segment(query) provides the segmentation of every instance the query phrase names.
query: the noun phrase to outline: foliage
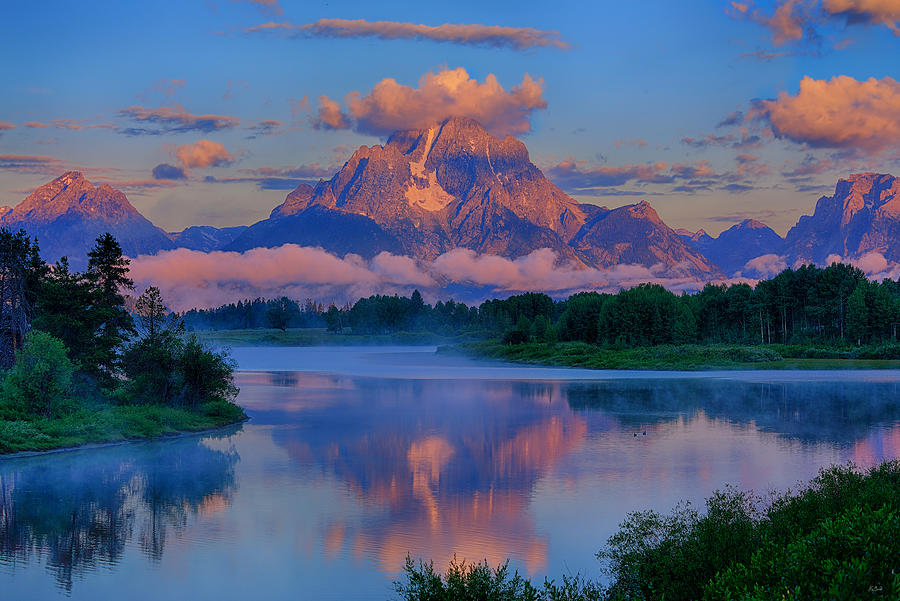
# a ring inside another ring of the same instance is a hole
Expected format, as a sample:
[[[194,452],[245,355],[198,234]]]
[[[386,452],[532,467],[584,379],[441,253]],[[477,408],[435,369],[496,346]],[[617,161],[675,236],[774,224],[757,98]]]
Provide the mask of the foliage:
[[[709,497],[704,515],[683,504],[666,517],[651,511],[631,513],[598,556],[605,561],[613,582],[608,593],[612,598],[688,600],[699,599],[767,599],[787,597],[794,599],[895,599],[900,591],[900,574],[895,573],[896,557],[900,556],[900,462],[893,461],[861,473],[850,465],[825,468],[808,486],[797,492],[786,492],[767,503],[749,493],[729,489]]]
[[[157,405],[137,406],[107,406],[81,408],[68,415],[50,418],[10,419],[0,420],[0,454],[27,451],[39,451],[95,443],[105,443],[173,435],[183,432],[196,432],[233,424],[246,418],[241,408],[227,401],[211,401],[203,404],[197,411],[184,408],[166,407]]]
[[[129,260],[123,256],[121,247],[111,234],[107,233],[97,239],[95,245],[88,254],[89,259],[86,277],[94,287],[95,295],[91,309],[95,313],[98,324],[89,358],[85,363],[86,368],[95,370],[97,377],[108,386],[115,386],[114,378],[119,365],[118,349],[135,331],[134,322],[130,313],[125,307],[125,299],[122,293],[133,288],[133,281],[128,278]]]
[[[0,389],[0,451],[37,450],[84,443],[165,434],[180,429],[195,430],[238,421],[245,415],[233,402],[237,392],[232,377],[234,366],[225,353],[208,350],[194,337],[185,338],[183,323],[176,317],[169,315],[158,288],[151,286],[133,304],[142,329],[139,338],[124,293],[133,286],[128,276],[129,263],[116,240],[109,234],[99,237],[89,255],[88,272],[72,273],[65,257],[51,270],[40,259],[36,247],[23,232],[14,235],[0,228],[0,253],[17,257],[14,270],[5,272],[16,276],[17,301],[0,299],[0,306],[20,307],[18,329],[6,328],[13,350],[20,346]],[[19,344],[19,335],[28,329],[29,321],[34,328]]]
[[[444,574],[436,573],[432,562],[427,563],[420,561],[416,564],[408,555],[404,569],[405,581],[394,582],[395,592],[405,601],[599,601],[602,597],[602,587],[578,576],[571,577],[565,576],[560,584],[547,580],[540,588],[516,572],[510,572],[508,562],[492,568],[486,560],[479,562],[467,562],[454,557]]]
[[[46,417],[60,414],[65,408],[72,392],[74,367],[66,355],[66,350],[62,342],[46,333],[33,331],[26,335],[23,348],[16,353],[15,362],[3,383],[2,396],[4,402],[21,413]]]

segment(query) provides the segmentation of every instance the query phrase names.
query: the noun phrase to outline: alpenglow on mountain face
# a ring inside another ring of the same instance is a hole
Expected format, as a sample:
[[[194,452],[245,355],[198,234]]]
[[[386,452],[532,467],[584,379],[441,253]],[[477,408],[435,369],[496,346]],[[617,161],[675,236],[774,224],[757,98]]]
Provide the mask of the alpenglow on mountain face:
[[[394,133],[383,146],[361,147],[330,180],[298,186],[267,218],[249,227],[217,228],[196,225],[168,235],[140,214],[121,192],[106,185],[95,187],[78,172],[69,172],[41,187],[14,208],[0,207],[0,226],[15,230],[21,228],[38,238],[44,258],[52,262],[65,254],[76,269],[86,266],[86,254],[98,236],[109,231],[118,239],[126,255],[133,257],[181,247],[206,252],[216,250],[243,251],[259,247],[275,247],[289,243],[322,248],[337,255],[352,253],[369,258],[383,251],[428,262],[453,249],[464,248],[480,253],[516,258],[545,247],[556,251],[560,264],[603,269],[624,263],[654,267],[657,274],[704,281],[740,274],[749,261],[763,255],[779,255],[788,266],[801,262],[824,263],[829,254],[852,260],[870,252],[881,252],[889,261],[900,261],[900,182],[894,176],[870,173],[853,175],[838,182],[833,196],[820,198],[812,216],[803,216],[784,239],[763,223],[747,219],[716,236],[670,229],[647,202],[611,209],[577,202],[548,180],[530,160],[525,145],[510,136],[502,140],[487,133],[475,120],[454,117],[428,128]]]
[[[659,265],[682,275],[704,278],[722,275],[718,269],[685,243],[645,204],[613,210],[578,203],[549,181],[530,160],[526,146],[514,138],[499,139],[487,133],[476,121],[464,118],[452,118],[428,128],[394,133],[384,146],[361,147],[333,178],[314,187],[302,184],[267,219],[252,226],[225,248],[232,251],[288,243],[307,244],[311,241],[328,249],[351,251],[369,257],[386,249],[429,261],[456,247],[514,258],[544,247],[556,251],[562,262],[604,268],[619,262]],[[355,236],[352,243],[314,235],[319,231],[336,231],[344,227]]]
[[[86,265],[86,254],[98,236],[110,231],[117,239],[125,254],[132,257],[142,254],[153,254],[176,247],[165,233],[140,214],[128,201],[125,194],[107,185],[95,187],[78,172],[70,171],[37,189],[19,204],[0,218],[0,226],[12,230],[24,229],[30,236],[37,238],[43,259],[53,262],[64,256],[68,257],[73,267],[82,268]]]
[[[880,252],[890,261],[900,261],[900,183],[899,179],[886,174],[865,173],[852,175],[838,181],[833,197],[824,196],[818,200],[813,216],[803,216],[786,236],[784,254],[793,261],[823,263],[829,255],[837,255],[843,258],[856,258],[870,252]]]

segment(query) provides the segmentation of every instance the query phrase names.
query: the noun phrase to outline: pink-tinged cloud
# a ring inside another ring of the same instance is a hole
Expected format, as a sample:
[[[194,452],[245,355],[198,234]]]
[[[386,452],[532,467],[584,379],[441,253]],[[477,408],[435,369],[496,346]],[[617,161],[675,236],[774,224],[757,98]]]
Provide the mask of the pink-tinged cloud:
[[[171,308],[179,311],[194,307],[209,307],[246,298],[283,296],[321,298],[343,302],[374,294],[408,293],[418,288],[431,297],[442,296],[441,290],[450,283],[465,287],[480,299],[523,291],[543,291],[562,297],[583,290],[613,291],[646,282],[658,282],[676,291],[698,288],[701,284],[695,279],[670,276],[661,266],[619,265],[607,270],[581,269],[558,264],[558,255],[550,249],[540,249],[517,259],[478,254],[466,249],[456,249],[438,257],[432,264],[423,264],[409,257],[382,253],[368,261],[350,253],[342,258],[317,248],[287,245],[272,249],[258,248],[242,253],[217,251],[210,253],[181,249],[133,259],[130,273],[139,289],[150,284],[159,286]]]
[[[0,121],[0,131],[6,131],[11,130],[16,128],[16,125],[12,124],[12,123]]]
[[[58,177],[58,173],[62,166],[62,162],[54,157],[35,155],[0,154],[0,171],[6,170],[20,173],[39,174],[50,174],[55,173]]]
[[[829,158],[818,158],[808,154],[803,160],[796,164],[789,164],[786,169],[782,171],[782,175],[792,179],[807,178],[840,169],[844,171],[858,171],[855,167],[851,169],[845,161],[840,164]]]
[[[472,24],[445,24],[437,26],[391,21],[375,21],[323,18],[313,23],[302,25],[287,23],[266,23],[246,29],[245,33],[262,32],[276,32],[295,37],[361,38],[370,37],[386,40],[406,39],[423,40],[464,45],[513,49],[519,51],[543,47],[567,50],[572,46],[561,38],[559,32],[533,28]]]
[[[140,125],[139,127],[118,128],[119,132],[128,135],[157,135],[169,133],[180,133],[192,131],[210,132],[235,128],[240,124],[240,120],[235,117],[209,114],[203,115],[193,115],[179,105],[154,108],[149,108],[141,106],[132,106],[117,111],[120,116],[134,121]]]
[[[336,173],[339,169],[339,165],[324,165],[314,162],[315,163],[304,164],[293,167],[272,167],[264,166],[256,168],[241,170],[252,175],[269,177],[316,178],[314,179],[330,177]]]
[[[227,166],[235,161],[235,157],[227,151],[223,144],[209,140],[201,139],[194,144],[182,145],[177,147],[175,153],[180,164],[186,168],[202,168],[223,166]]]
[[[301,112],[305,113],[309,112],[311,108],[308,95],[304,95],[301,99],[289,98],[288,100],[292,117],[295,122],[299,120]]]
[[[768,123],[777,137],[813,147],[843,149],[876,153],[900,147],[900,83],[889,77],[859,81],[849,76],[837,76],[829,80],[816,80],[807,76],[801,80],[798,93],[793,95],[783,91],[773,100],[757,101],[750,115]]]
[[[769,175],[770,171],[768,165],[759,161],[760,156],[747,153],[742,153],[735,158],[738,165],[737,171],[738,177],[751,178],[757,178]]]
[[[25,127],[36,129],[42,129],[50,127],[49,124],[36,121],[25,122]]]
[[[672,181],[672,177],[667,174],[668,164],[663,162],[647,164],[632,164],[620,166],[589,166],[583,161],[579,161],[571,156],[558,163],[550,166],[546,170],[548,177],[565,190],[574,190],[598,187],[608,187],[621,185],[630,182],[655,183],[664,183]]]
[[[728,12],[734,17],[740,19],[749,19],[756,22],[770,30],[773,44],[779,46],[804,40],[811,41],[819,39],[823,36],[816,30],[823,25],[830,24],[841,26],[860,24],[885,26],[893,31],[895,35],[900,35],[900,1],[896,0],[777,0],[773,13],[769,15],[755,8],[752,2],[745,3],[731,2],[731,8]],[[834,49],[842,49],[848,45],[847,40],[839,40],[833,45]],[[785,53],[766,54],[759,50],[756,54],[768,58],[784,55]]]
[[[281,133],[281,128],[284,124],[280,121],[276,120],[262,120],[245,128],[253,133],[253,136],[266,136],[277,135]]]
[[[892,30],[896,36],[900,34],[900,0],[823,0],[823,7],[826,12],[832,15],[846,17],[849,23],[860,22],[877,25],[882,25]]]
[[[647,146],[647,141],[638,137],[633,139],[625,139],[615,140],[614,144],[616,148],[634,146],[632,147],[636,147],[643,148]]]
[[[785,270],[787,266],[785,258],[776,254],[767,254],[752,259],[746,263],[739,275],[762,279],[765,278],[771,278]]]
[[[493,74],[489,74],[482,83],[470,77],[464,68],[456,68],[423,75],[420,79],[418,88],[403,85],[390,78],[382,79],[369,93],[352,92],[345,97],[346,113],[334,111],[335,102],[324,97],[320,100],[319,117],[316,124],[322,127],[341,129],[351,127],[358,132],[375,135],[386,135],[398,130],[423,128],[453,116],[469,117],[479,122],[494,135],[515,135],[527,132],[531,129],[530,116],[534,110],[546,108],[547,104],[543,97],[543,82],[532,78],[527,73],[519,85],[505,90]],[[323,119],[323,108],[328,108],[325,115],[329,120]]]
[[[283,15],[283,10],[278,0],[234,0],[237,2],[246,2],[255,6],[262,14]]]
[[[136,97],[145,101],[152,92],[156,92],[167,98],[171,98],[177,93],[178,89],[183,89],[186,84],[186,79],[172,79],[162,78],[157,80],[148,88],[136,95]]]
[[[836,254],[832,254],[826,257],[826,266],[836,262],[853,265],[863,271],[870,280],[879,281],[887,278],[892,279],[896,279],[900,278],[900,263],[893,262],[886,259],[882,253],[874,251],[855,258],[846,258]]]
[[[351,126],[349,119],[342,111],[339,103],[331,99],[325,95],[319,96],[319,106],[316,117],[314,121],[314,126],[319,129],[347,129]]]

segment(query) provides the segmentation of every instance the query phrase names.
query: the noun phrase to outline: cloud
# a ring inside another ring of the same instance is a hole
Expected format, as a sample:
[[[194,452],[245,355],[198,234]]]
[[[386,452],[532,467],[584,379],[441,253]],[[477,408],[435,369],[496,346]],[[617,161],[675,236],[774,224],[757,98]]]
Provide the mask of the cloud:
[[[736,160],[738,164],[737,175],[741,177],[758,178],[770,174],[769,166],[759,161],[759,156],[747,153],[737,154]]]
[[[860,23],[874,25],[882,25],[892,30],[895,35],[900,35],[900,3],[896,0],[823,0],[823,8],[829,15],[846,18],[848,24]]]
[[[631,164],[620,166],[589,166],[583,161],[579,161],[572,157],[568,158],[546,168],[547,176],[564,190],[581,194],[600,188],[619,186],[630,182],[638,184],[669,184],[680,180],[691,184],[672,191],[695,191],[700,187],[707,188],[718,181],[733,178],[732,174],[717,174],[706,159],[692,163],[678,163],[672,164],[661,162],[642,164]]]
[[[793,95],[782,90],[774,100],[755,101],[751,116],[770,125],[776,137],[789,140],[812,147],[840,149],[878,153],[891,149],[900,148],[900,83],[889,77],[860,81],[848,76],[836,76],[829,80],[816,80],[806,76],[801,80],[798,93]]]
[[[369,93],[352,92],[345,97],[346,112],[341,112],[335,101],[324,96],[320,98],[318,118],[314,123],[320,127],[339,129],[352,128],[361,134],[386,135],[398,130],[423,128],[452,116],[462,116],[474,119],[495,135],[512,135],[526,133],[531,129],[530,116],[534,110],[546,108],[547,104],[543,97],[543,82],[532,78],[526,73],[519,85],[505,90],[493,74],[487,75],[483,84],[472,78],[464,68],[456,68],[422,75],[416,88],[403,85],[390,78],[382,79]]]
[[[56,172],[62,169],[62,163],[57,159],[49,156],[29,155],[0,154],[0,170],[5,170],[22,173],[44,174],[48,174]]]
[[[264,166],[256,168],[241,170],[246,176],[217,178],[209,176],[203,180],[209,183],[234,184],[232,183],[254,183],[262,190],[292,190],[302,183],[316,184],[319,180],[329,178],[340,168],[336,165],[321,165],[317,162],[293,167],[272,167]]]
[[[279,15],[283,15],[283,10],[278,0],[233,0],[236,2],[246,2],[255,5],[260,12],[264,14]]]
[[[732,2],[731,7],[727,12],[734,18],[751,20],[770,30],[772,45],[779,46],[795,43],[807,43],[820,44],[824,36],[819,30],[823,27],[829,26],[842,28],[856,24],[884,26],[900,36],[900,2],[896,0],[776,0],[773,14],[767,14],[755,8],[752,2],[744,3]],[[838,50],[848,46],[846,38],[834,44],[833,48]],[[774,53],[768,54],[758,51],[761,56],[773,57],[792,53]]]
[[[319,97],[319,106],[316,117],[314,121],[314,126],[319,129],[347,129],[351,126],[349,119],[342,111],[339,103],[331,99],[325,95]]]
[[[797,164],[783,170],[782,175],[786,178],[793,180],[798,179],[807,179],[811,176],[830,172],[838,169],[839,165],[831,159],[827,158],[818,158],[811,155],[806,155],[804,159]]]
[[[149,87],[135,96],[145,102],[152,92],[156,92],[167,98],[173,97],[179,89],[183,89],[186,84],[186,79],[174,79],[162,78],[157,80]]]
[[[570,157],[546,169],[548,177],[565,190],[573,190],[600,187],[618,186],[633,181],[648,183],[664,183],[672,181],[672,177],[666,174],[668,167],[667,163],[661,162],[649,164],[633,164],[615,167],[605,166],[588,166],[582,161]]]
[[[304,113],[308,113],[311,109],[308,95],[304,95],[301,99],[292,98],[288,98],[288,101],[293,121],[295,122],[299,121],[301,112]]]
[[[892,262],[887,260],[882,253],[874,251],[855,258],[843,258],[839,255],[835,254],[828,255],[824,264],[829,265],[836,262],[853,265],[863,271],[870,280],[877,281],[887,278],[896,279],[900,276],[900,263]]]
[[[144,125],[144,127],[118,128],[117,132],[129,135],[157,135],[195,131],[207,133],[235,128],[240,124],[240,120],[235,117],[219,115],[193,115],[178,105],[155,108],[149,108],[141,106],[133,106],[118,110],[120,116]]]
[[[473,24],[447,24],[432,26],[405,22],[334,19],[323,18],[313,23],[298,25],[285,22],[279,23],[270,22],[246,29],[244,33],[271,32],[292,37],[356,38],[371,37],[386,40],[406,39],[423,40],[472,46],[504,48],[520,51],[539,48],[571,49],[570,44],[561,38],[559,32],[528,28]]]
[[[275,135],[282,133],[280,129],[283,124],[281,121],[273,120],[262,120],[246,128],[246,129],[255,133],[250,137],[252,138],[258,136],[268,136]]]
[[[182,166],[186,168],[204,168],[230,165],[236,160],[234,156],[225,149],[224,145],[218,142],[214,142],[209,140],[201,139],[194,144],[182,145],[176,148],[176,155],[177,159]]]
[[[787,266],[785,258],[776,254],[766,254],[750,260],[745,264],[742,270],[738,275],[740,276],[758,278],[771,278],[785,270]]]
[[[162,163],[154,167],[152,171],[152,177],[156,180],[177,180],[186,179],[185,170],[179,167],[164,163]]]
[[[319,248],[302,247],[290,244],[275,248],[258,248],[242,253],[217,251],[209,253],[180,249],[135,258],[131,264],[131,276],[139,288],[152,284],[160,287],[167,302],[175,310],[214,306],[251,297],[273,297],[286,295],[298,298],[310,297],[345,302],[373,294],[408,294],[414,289],[431,292],[433,297],[452,285],[455,291],[476,300],[523,291],[543,291],[560,297],[582,290],[612,291],[646,282],[657,282],[677,291],[698,289],[702,283],[690,278],[672,277],[660,266],[620,265],[605,270],[583,269],[558,264],[558,255],[550,249],[540,249],[515,260],[492,255],[479,255],[469,249],[456,249],[440,256],[432,264],[422,264],[411,258],[383,252],[368,261],[354,254],[338,257]]]
[[[16,128],[16,125],[12,124],[12,123],[0,121],[0,132],[11,130]]]
[[[615,140],[614,144],[616,148],[632,146],[637,147],[643,148],[647,146],[646,140],[639,138],[635,138],[633,139],[629,139]]]
[[[318,179],[330,177],[340,168],[336,165],[322,165],[316,162],[292,167],[272,167],[264,166],[256,168],[241,170],[254,175],[268,177],[288,177],[314,179]]]
[[[50,127],[50,125],[45,123],[34,121],[24,123],[25,127],[37,129],[42,129]]]

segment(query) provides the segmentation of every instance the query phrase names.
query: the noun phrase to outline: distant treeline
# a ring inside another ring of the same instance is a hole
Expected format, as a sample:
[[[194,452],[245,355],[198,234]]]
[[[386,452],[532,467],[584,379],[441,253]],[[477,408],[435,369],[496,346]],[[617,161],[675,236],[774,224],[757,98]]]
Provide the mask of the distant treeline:
[[[265,299],[259,298],[232,303],[211,309],[193,309],[182,314],[181,317],[186,327],[193,330],[214,329],[243,329],[274,328],[284,330],[288,328],[317,328],[326,327],[322,317],[325,310],[322,304],[307,298],[302,305],[296,301],[285,297],[275,299]]]
[[[692,343],[771,344],[826,344],[859,345],[896,341],[900,319],[900,281],[871,282],[859,268],[837,262],[825,268],[808,265],[785,270],[773,278],[755,284],[708,284],[696,293],[676,294],[657,284],[645,284],[613,294],[584,291],[559,302],[542,293],[526,293],[499,300],[488,300],[475,307],[451,300],[428,305],[417,290],[410,297],[372,296],[340,308],[332,304],[328,308],[308,298],[303,305],[286,298],[266,301],[258,299],[207,310],[193,310],[183,315],[186,325],[197,328],[324,327],[335,333],[390,334],[401,332],[423,332],[451,336],[463,334],[487,338],[502,338],[506,343],[577,341],[608,346],[629,347]]]

